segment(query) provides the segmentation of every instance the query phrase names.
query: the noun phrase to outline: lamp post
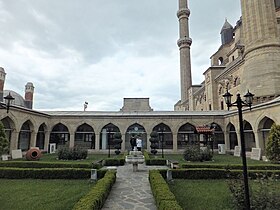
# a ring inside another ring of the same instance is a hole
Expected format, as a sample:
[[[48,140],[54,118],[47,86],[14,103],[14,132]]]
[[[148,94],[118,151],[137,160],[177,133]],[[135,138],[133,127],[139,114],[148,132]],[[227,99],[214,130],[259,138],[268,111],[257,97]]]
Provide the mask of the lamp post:
[[[163,147],[164,139],[164,135],[165,127],[159,127],[158,131],[161,132],[161,138],[160,139],[161,143],[162,157],[163,159],[164,157],[164,152]]]
[[[111,136],[111,131],[113,131],[113,128],[107,128],[108,136],[108,158],[110,158],[110,144],[111,146],[110,142]]]
[[[7,103],[6,107],[7,113],[9,113],[9,111],[11,100],[12,102],[15,98],[11,95],[10,91],[9,94],[3,98],[7,101]]]
[[[227,91],[223,96],[227,105],[228,109],[228,111],[231,106],[235,106],[238,108],[239,122],[240,132],[241,148],[241,152],[243,167],[244,190],[245,196],[245,200],[246,210],[249,210],[250,208],[250,202],[249,191],[248,178],[247,167],[246,158],[245,145],[244,132],[243,123],[242,108],[243,106],[251,108],[252,103],[254,94],[253,94],[248,91],[245,96],[244,94],[245,100],[246,101],[242,101],[240,94],[237,94],[237,98],[235,102],[233,103],[231,102],[231,98],[233,95],[228,92],[228,89]]]
[[[213,130],[212,135],[212,140],[211,144],[212,150],[212,154],[215,152],[213,152],[215,140],[215,130],[217,126],[217,125],[214,121],[212,124],[211,122],[210,128],[214,129]]]

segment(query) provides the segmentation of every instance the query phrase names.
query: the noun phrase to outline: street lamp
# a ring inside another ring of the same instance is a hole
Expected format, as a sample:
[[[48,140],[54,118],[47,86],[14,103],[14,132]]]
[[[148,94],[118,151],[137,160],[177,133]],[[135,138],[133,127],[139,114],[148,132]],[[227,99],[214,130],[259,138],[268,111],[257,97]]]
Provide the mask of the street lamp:
[[[242,111],[242,107],[249,107],[251,111],[251,107],[253,99],[254,94],[253,94],[248,91],[245,96],[244,94],[245,100],[246,101],[242,101],[240,94],[237,94],[237,98],[235,102],[233,103],[231,102],[231,98],[233,95],[228,92],[228,89],[227,91],[223,96],[227,105],[228,109],[228,111],[231,106],[235,106],[238,108],[239,120],[240,133],[241,147],[241,152],[243,167],[244,190],[245,194],[245,201],[246,209],[250,209],[249,187],[248,182],[248,177],[247,168],[246,157],[245,146],[244,133],[243,122]]]
[[[160,127],[159,126],[158,131],[161,132],[161,138],[160,139],[161,143],[162,157],[163,159],[164,157],[164,152],[163,147],[164,139],[164,135],[165,127]]]
[[[211,144],[212,150],[212,154],[215,152],[213,152],[215,140],[215,132],[217,125],[214,121],[212,124],[211,122],[210,128],[212,128],[212,140]]]
[[[11,102],[12,101],[15,99],[11,94],[9,91],[9,94],[3,98],[7,101],[7,103],[6,107],[7,113],[9,113],[9,110]]]
[[[110,149],[111,141],[110,143],[111,135],[111,131],[113,131],[113,128],[109,128],[111,127],[107,128],[108,136],[108,158],[110,158]]]

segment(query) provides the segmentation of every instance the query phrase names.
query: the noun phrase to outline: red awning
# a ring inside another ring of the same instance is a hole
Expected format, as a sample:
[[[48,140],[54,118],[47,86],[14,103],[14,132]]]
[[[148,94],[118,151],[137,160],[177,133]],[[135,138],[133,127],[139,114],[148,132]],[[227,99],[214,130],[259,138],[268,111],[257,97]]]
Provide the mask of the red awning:
[[[213,129],[209,128],[211,127],[205,126],[197,126],[196,129],[197,133],[208,134],[213,134]]]

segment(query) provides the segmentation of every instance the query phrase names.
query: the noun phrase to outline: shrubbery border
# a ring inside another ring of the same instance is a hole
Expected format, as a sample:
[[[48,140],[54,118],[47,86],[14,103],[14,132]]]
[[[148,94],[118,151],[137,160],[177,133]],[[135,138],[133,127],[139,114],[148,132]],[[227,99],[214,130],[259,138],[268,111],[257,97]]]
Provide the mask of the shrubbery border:
[[[170,190],[168,185],[158,170],[150,170],[149,173],[149,178],[151,189],[155,199],[158,210],[171,210],[169,209],[176,210],[182,210],[181,206],[178,203],[174,195]]]
[[[143,152],[144,156],[146,165],[166,165],[166,159],[164,158],[151,159],[150,156],[147,151],[145,151]]]
[[[34,168],[16,168],[0,167],[0,178],[9,179],[90,179],[91,173],[91,169],[79,168],[40,168],[42,169]],[[99,170],[98,169],[97,174],[98,179],[102,178],[106,172],[106,170]]]
[[[114,170],[111,170],[107,171],[104,177],[97,182],[95,186],[91,189],[89,193],[84,196],[74,205],[73,210],[84,210],[101,209],[105,202],[110,192],[112,187],[116,180],[116,171]]]
[[[206,164],[194,164],[184,163],[180,165],[182,166],[180,167],[185,168],[207,168],[224,169],[233,169],[242,170],[242,164]],[[260,164],[258,165],[249,165],[247,166],[248,170],[280,170],[280,165],[270,164]]]

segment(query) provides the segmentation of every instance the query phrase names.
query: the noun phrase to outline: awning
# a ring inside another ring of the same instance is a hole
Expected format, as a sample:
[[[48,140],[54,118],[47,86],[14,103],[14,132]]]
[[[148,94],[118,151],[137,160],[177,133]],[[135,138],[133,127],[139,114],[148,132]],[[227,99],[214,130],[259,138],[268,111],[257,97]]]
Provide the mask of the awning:
[[[197,133],[204,134],[213,134],[214,130],[214,129],[209,128],[211,127],[205,126],[197,126],[196,129]]]

